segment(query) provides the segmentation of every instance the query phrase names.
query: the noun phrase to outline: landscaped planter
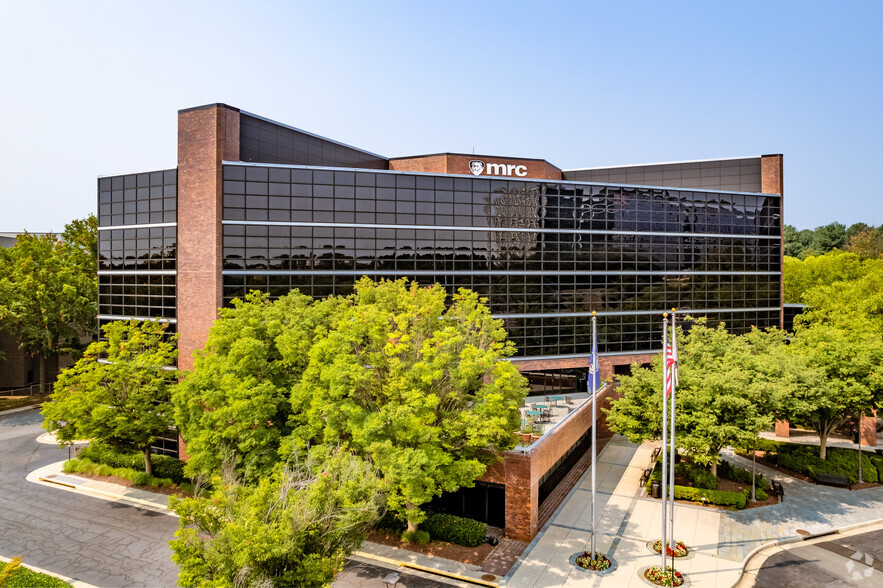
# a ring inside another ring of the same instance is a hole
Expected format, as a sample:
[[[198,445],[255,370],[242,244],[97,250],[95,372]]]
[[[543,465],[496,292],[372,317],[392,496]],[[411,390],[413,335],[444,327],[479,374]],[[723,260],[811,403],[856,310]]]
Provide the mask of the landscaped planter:
[[[674,557],[677,561],[682,561],[690,559],[694,556],[694,551],[686,546],[683,542],[677,541]],[[655,541],[648,541],[646,544],[648,549],[654,553],[659,554],[661,541],[657,540]],[[666,550],[666,554],[669,559],[673,556],[667,546]]]
[[[607,563],[607,567],[603,569],[595,569],[588,567],[584,567],[579,563],[583,563],[590,557],[587,551],[583,551],[585,552],[573,554],[569,559],[570,564],[578,570],[583,572],[601,575],[606,575],[617,569],[617,563],[611,558],[596,551],[596,557]]]
[[[675,570],[675,584],[665,584],[662,579],[661,572],[661,566],[656,565],[638,570],[638,576],[647,584],[654,586],[672,586],[683,588],[688,587],[690,583],[686,576]],[[666,570],[672,570],[669,565]]]

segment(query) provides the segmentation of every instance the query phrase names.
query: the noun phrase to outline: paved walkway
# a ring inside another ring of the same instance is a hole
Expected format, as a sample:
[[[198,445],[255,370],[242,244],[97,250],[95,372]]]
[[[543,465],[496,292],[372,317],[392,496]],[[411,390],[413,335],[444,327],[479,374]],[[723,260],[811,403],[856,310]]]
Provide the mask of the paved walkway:
[[[646,542],[661,537],[661,502],[646,497],[639,483],[641,473],[650,463],[653,443],[637,447],[617,435],[599,455],[597,478],[598,533],[596,547],[616,560],[619,568],[607,575],[588,574],[571,566],[567,560],[571,555],[590,548],[590,471],[586,474],[528,549],[508,580],[508,586],[519,587],[572,586],[631,587],[645,586],[638,572],[660,561],[660,556],[650,551]],[[883,517],[883,487],[853,492],[806,483],[758,466],[758,471],[782,481],[785,491],[785,501],[778,505],[736,512],[696,506],[677,505],[675,516],[676,537],[693,549],[694,557],[678,563],[678,569],[687,575],[693,585],[702,588],[730,587],[738,580],[744,559],[753,549],[770,540],[796,537],[796,529],[804,529],[814,533]],[[742,466],[751,464],[729,452],[724,457]]]

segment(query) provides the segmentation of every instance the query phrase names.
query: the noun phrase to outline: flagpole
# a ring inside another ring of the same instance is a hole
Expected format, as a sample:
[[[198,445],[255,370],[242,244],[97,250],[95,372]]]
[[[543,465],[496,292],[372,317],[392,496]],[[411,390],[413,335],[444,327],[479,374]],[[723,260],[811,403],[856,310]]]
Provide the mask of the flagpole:
[[[670,529],[670,545],[673,555],[675,547],[674,526],[674,520],[675,502],[674,497],[675,463],[676,450],[675,439],[675,376],[674,374],[675,366],[673,361],[669,371],[671,402],[670,411],[671,409],[671,426],[669,440],[671,446],[670,453],[670,484],[669,486],[671,507],[669,512],[670,520],[669,531]],[[674,354],[676,349],[675,345],[676,339],[675,331],[676,321],[675,310],[673,307],[671,324],[672,336],[672,352],[670,356],[671,360],[675,359]]]
[[[668,542],[667,527],[667,503],[666,478],[668,473],[667,466],[667,397],[666,390],[668,370],[667,343],[668,315],[664,312],[663,325],[663,381],[662,404],[662,468],[661,490],[662,506],[662,527],[661,552],[662,569],[664,573],[666,566],[666,546]]]
[[[596,311],[592,311],[592,335],[593,345],[591,357],[591,371],[589,389],[591,390],[592,414],[591,467],[591,489],[592,493],[591,508],[591,560],[596,560],[596,538],[595,525],[596,519],[595,515],[596,495],[596,472],[597,468],[596,457],[596,433],[597,425],[596,402],[596,375],[598,371],[597,342],[597,326]]]

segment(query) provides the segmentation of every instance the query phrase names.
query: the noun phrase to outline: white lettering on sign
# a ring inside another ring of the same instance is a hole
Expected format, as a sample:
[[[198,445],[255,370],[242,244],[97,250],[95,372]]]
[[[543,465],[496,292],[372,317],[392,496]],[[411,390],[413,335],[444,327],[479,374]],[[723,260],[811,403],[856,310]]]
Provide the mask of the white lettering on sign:
[[[525,177],[527,174],[527,169],[525,165],[494,163],[486,163],[480,160],[471,160],[469,163],[469,168],[472,174],[477,176],[486,171],[486,175],[511,176]]]

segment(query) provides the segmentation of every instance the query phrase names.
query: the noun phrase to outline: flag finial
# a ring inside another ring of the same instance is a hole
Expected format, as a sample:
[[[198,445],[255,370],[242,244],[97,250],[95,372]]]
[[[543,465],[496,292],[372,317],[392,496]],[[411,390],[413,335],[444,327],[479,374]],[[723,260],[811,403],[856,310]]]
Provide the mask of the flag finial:
[[[672,313],[674,314],[676,312],[676,308],[672,308]]]
[[[668,313],[666,312],[664,312],[663,315],[664,318],[667,318],[668,317]]]
[[[592,311],[592,316],[596,316],[597,312],[596,311]]]

